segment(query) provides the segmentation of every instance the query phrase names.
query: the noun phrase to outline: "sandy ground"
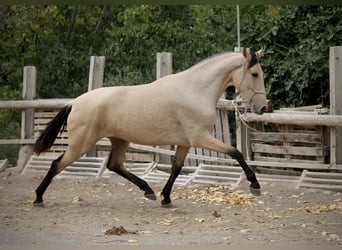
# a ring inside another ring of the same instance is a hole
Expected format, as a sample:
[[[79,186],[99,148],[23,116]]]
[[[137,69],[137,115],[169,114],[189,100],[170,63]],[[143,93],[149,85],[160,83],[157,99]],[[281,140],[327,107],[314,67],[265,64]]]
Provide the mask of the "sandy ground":
[[[172,197],[174,208],[162,208],[160,204],[161,197],[156,201],[147,200],[139,189],[119,176],[97,179],[93,178],[81,179],[55,179],[45,194],[45,207],[35,207],[31,204],[35,197],[34,191],[43,177],[43,173],[30,173],[21,177],[15,170],[0,173],[0,245],[35,245],[56,243],[62,245],[161,245],[220,244],[237,246],[243,243],[282,246],[296,245],[331,246],[342,245],[342,193],[305,189],[295,190],[295,183],[262,183],[262,196],[254,197],[243,191],[231,192],[228,186],[215,186],[193,185],[185,187],[175,186]],[[159,194],[164,184],[151,183],[151,187]]]

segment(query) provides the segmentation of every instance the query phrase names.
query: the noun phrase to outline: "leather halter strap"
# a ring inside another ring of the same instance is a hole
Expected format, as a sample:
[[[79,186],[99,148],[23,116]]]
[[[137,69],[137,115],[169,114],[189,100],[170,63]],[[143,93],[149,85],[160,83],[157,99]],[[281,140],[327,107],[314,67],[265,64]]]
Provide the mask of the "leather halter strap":
[[[264,91],[256,90],[249,82],[247,83],[249,87],[248,90],[248,95],[247,100],[245,100],[248,104],[250,103],[255,94],[262,94],[266,96],[266,92]],[[241,94],[240,88],[243,83],[243,82],[245,78],[245,62],[243,62],[242,66],[244,70],[243,72],[243,76],[239,84],[238,89],[240,92]],[[251,92],[253,93],[250,93]]]

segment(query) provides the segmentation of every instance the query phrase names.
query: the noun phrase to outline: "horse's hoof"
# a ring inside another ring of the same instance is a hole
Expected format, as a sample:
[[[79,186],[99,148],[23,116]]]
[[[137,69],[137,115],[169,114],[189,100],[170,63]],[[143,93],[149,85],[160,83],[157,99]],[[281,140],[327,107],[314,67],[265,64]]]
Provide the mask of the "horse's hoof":
[[[162,200],[161,204],[163,208],[173,208],[174,207],[172,203],[171,202],[167,202],[163,200]]]
[[[260,188],[253,188],[252,186],[248,187],[250,188],[250,192],[254,195],[256,196],[260,196],[261,194]]]
[[[44,203],[41,201],[34,201],[33,204],[34,207],[44,207]]]
[[[155,194],[153,193],[145,193],[144,195],[147,199],[152,200],[157,200],[157,198]]]

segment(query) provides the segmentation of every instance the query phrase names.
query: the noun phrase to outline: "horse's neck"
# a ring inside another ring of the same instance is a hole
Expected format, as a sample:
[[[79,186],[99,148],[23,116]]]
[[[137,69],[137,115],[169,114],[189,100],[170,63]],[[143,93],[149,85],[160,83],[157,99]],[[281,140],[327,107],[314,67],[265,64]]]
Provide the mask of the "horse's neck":
[[[216,103],[226,89],[231,83],[232,72],[242,65],[243,59],[241,55],[235,53],[231,53],[218,56],[212,59],[210,59],[191,68],[186,72],[191,80],[188,84],[194,84],[194,89],[198,90],[202,94],[204,93],[209,96],[213,99],[212,101]]]

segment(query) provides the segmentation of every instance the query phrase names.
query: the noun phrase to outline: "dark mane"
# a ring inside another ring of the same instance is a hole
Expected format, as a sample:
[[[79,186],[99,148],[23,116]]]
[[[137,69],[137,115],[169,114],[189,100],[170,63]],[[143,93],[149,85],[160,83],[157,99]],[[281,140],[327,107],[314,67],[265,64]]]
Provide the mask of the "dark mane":
[[[250,53],[251,59],[248,65],[248,68],[250,68],[258,63],[258,59],[255,53],[253,52]]]

